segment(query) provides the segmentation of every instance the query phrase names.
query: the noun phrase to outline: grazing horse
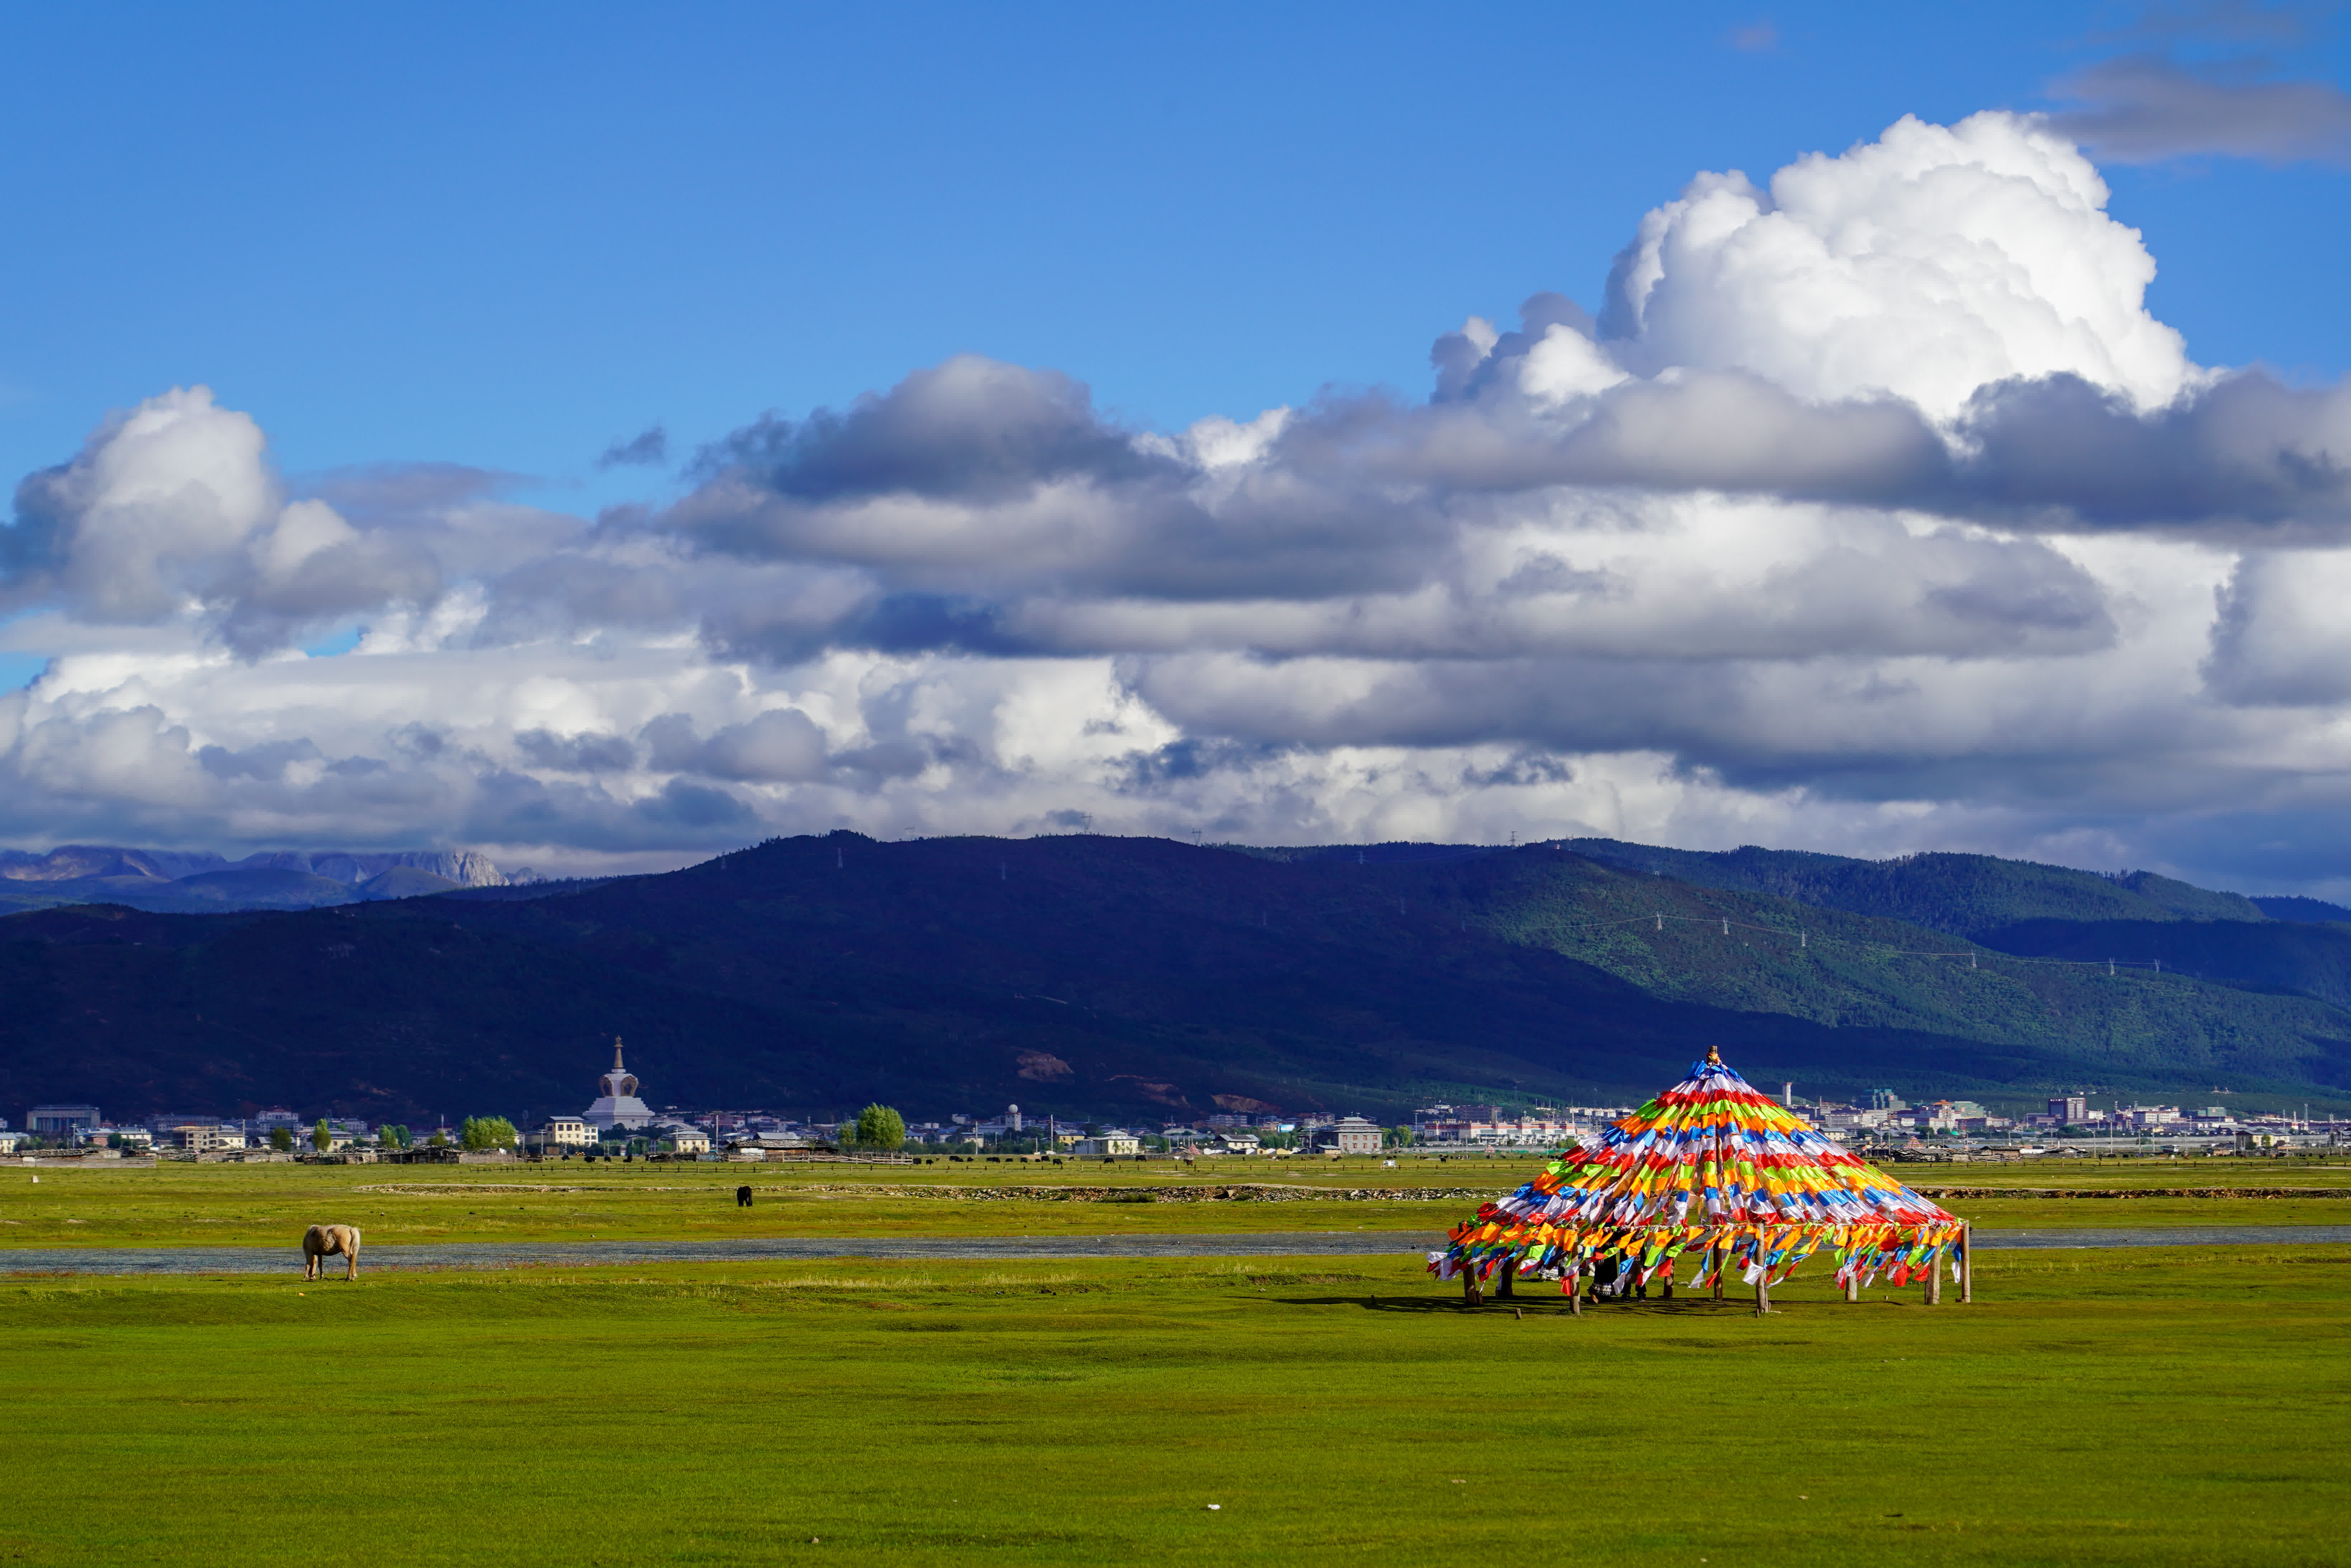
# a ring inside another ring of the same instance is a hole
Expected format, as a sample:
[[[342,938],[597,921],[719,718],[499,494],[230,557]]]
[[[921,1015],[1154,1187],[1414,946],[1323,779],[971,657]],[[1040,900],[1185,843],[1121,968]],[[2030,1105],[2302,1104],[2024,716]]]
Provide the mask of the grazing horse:
[[[349,1225],[335,1224],[323,1226],[314,1225],[308,1228],[302,1241],[306,1281],[321,1278],[325,1258],[331,1255],[341,1255],[347,1259],[347,1280],[356,1279],[357,1258],[360,1244],[360,1232]]]
[[[743,1185],[737,1189],[736,1197],[739,1207],[747,1207],[752,1206],[753,1198],[753,1189],[749,1185]]]

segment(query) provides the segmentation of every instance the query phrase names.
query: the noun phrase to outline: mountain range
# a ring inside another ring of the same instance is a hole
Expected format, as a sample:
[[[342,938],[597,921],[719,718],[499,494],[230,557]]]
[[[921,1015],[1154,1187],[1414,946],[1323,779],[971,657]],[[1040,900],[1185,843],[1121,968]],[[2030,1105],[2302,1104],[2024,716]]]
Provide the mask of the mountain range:
[[[2061,1088],[2251,1106],[2351,1102],[2351,924],[2178,883],[1952,854],[1877,862],[1757,849],[1708,854],[1590,839],[1517,847],[1401,845],[1241,849],[1100,836],[880,841],[844,833],[769,841],[674,873],[585,883],[481,883],[421,896],[197,915],[98,903],[0,917],[0,1105],[92,1099],[114,1114],[271,1105],[407,1121],[493,1112],[528,1119],[583,1104],[618,1033],[655,1104],[835,1113],[880,1097],[917,1116],[1019,1104],[1068,1116],[1186,1117],[1220,1110],[1345,1110],[1393,1117],[1430,1101],[1608,1103],[1646,1094],[1713,1044],[1753,1079],[1847,1098],[1876,1088],[2023,1105]],[[215,873],[155,859],[150,876],[174,886]],[[345,874],[438,870],[350,858]]]
[[[68,845],[40,854],[0,849],[0,912],[110,902],[152,912],[201,913],[263,909],[302,909],[536,880],[528,871],[511,877],[472,851],[349,852],[264,852],[232,862],[215,853]]]

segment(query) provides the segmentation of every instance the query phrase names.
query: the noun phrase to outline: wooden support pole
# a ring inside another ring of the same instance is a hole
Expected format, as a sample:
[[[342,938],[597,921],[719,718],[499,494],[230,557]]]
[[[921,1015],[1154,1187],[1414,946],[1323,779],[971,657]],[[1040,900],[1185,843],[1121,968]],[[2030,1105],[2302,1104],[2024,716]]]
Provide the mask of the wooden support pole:
[[[1580,1264],[1574,1267],[1574,1271],[1569,1276],[1571,1308],[1572,1315],[1581,1318],[1583,1309],[1583,1270]]]
[[[1972,1263],[1971,1224],[1963,1224],[1960,1241],[1960,1301],[1962,1304],[1970,1304],[1972,1301]]]
[[[1755,1286],[1755,1315],[1765,1315],[1771,1312],[1767,1270],[1764,1274],[1759,1275]]]
[[[1728,1260],[1720,1249],[1709,1249],[1708,1255],[1713,1274],[1713,1300],[1719,1301],[1724,1297],[1724,1288],[1721,1271]]]
[[[1477,1278],[1473,1269],[1465,1268],[1462,1272],[1465,1308],[1481,1305],[1482,1298],[1477,1285]]]
[[[1844,1291],[1844,1300],[1850,1302],[1858,1302],[1861,1298],[1860,1272],[1856,1270],[1848,1273]]]
[[[1934,1306],[1941,1304],[1941,1285],[1943,1267],[1939,1255],[1933,1261],[1926,1282],[1925,1296],[1926,1305]]]
[[[1498,1287],[1495,1293],[1497,1300],[1515,1298],[1514,1284],[1518,1262],[1513,1258],[1502,1263],[1497,1273]]]

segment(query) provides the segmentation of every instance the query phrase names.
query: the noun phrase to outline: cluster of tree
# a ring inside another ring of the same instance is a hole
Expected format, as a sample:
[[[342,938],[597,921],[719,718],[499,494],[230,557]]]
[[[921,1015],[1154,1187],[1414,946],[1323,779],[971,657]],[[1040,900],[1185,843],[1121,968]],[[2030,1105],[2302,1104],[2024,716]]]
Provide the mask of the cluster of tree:
[[[868,1104],[853,1121],[841,1124],[835,1134],[841,1148],[882,1152],[895,1152],[903,1148],[906,1141],[905,1124],[902,1114],[893,1108],[875,1103]]]
[[[517,1131],[510,1121],[501,1116],[469,1117],[464,1120],[458,1130],[458,1144],[465,1152],[480,1153],[515,1146],[518,1141]],[[436,1133],[435,1141],[440,1142],[440,1135]]]
[[[306,1136],[315,1152],[323,1153],[333,1147],[334,1134],[328,1120],[321,1116]],[[269,1144],[272,1149],[280,1152],[290,1151],[295,1145],[295,1135],[291,1128],[277,1125],[269,1133]]]

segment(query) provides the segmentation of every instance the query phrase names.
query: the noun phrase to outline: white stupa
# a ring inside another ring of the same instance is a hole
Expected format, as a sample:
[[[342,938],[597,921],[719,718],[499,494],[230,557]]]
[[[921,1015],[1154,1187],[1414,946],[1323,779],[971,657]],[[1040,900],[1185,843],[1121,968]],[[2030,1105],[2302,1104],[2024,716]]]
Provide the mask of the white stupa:
[[[650,1123],[654,1113],[638,1094],[640,1082],[623,1067],[622,1040],[615,1036],[613,1067],[599,1080],[600,1095],[581,1117],[590,1125],[604,1131],[619,1125],[634,1131]]]

